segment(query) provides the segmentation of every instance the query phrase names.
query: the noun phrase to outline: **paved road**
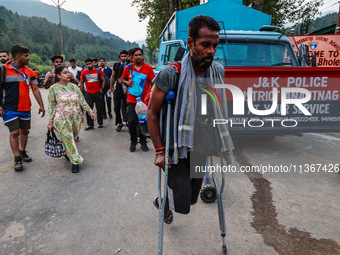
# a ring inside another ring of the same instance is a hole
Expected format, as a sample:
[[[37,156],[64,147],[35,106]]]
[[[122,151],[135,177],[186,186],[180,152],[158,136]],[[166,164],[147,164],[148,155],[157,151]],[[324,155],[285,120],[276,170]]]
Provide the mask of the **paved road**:
[[[9,148],[7,128],[0,124],[0,255],[35,254],[56,254],[60,255],[77,254],[101,255],[118,254],[157,254],[157,211],[151,203],[157,192],[157,170],[153,165],[153,152],[142,152],[138,146],[135,153],[129,153],[129,136],[125,127],[120,134],[114,130],[114,120],[104,121],[104,128],[81,132],[78,150],[85,160],[79,174],[71,174],[70,163],[63,158],[54,159],[44,155],[44,145],[47,117],[40,119],[34,101],[32,128],[27,149],[29,155],[33,158],[33,163],[25,163],[25,171],[18,173],[13,171],[13,158]],[[340,254],[340,175],[333,172],[322,172],[316,173],[263,173],[241,173],[227,174],[224,202],[227,221],[227,240],[230,255],[267,254]],[[298,167],[302,164],[320,164],[325,165],[340,163],[340,139],[332,136],[313,134],[307,134],[302,137],[289,136],[276,138],[273,142],[264,142],[258,139],[235,140],[235,168],[269,165],[287,167]],[[206,204],[200,200],[189,215],[174,214],[174,224],[165,226],[164,245],[164,254],[221,254],[221,240],[219,232],[216,203]],[[41,90],[46,103],[47,91]]]

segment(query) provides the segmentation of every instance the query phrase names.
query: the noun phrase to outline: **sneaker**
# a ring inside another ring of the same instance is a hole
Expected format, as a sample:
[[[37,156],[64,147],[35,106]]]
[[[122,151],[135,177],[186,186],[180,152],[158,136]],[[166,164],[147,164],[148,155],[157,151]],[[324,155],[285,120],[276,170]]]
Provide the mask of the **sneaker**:
[[[86,131],[90,130],[94,128],[93,126],[88,126],[85,128],[85,132]]]
[[[122,130],[123,126],[123,124],[118,124],[116,128],[116,131],[119,132]]]
[[[103,125],[101,124],[99,124],[98,128],[103,128]]]
[[[17,156],[19,157],[15,157],[14,163],[15,161],[14,170],[17,171],[22,171],[23,169],[22,161],[21,156]]]
[[[80,139],[78,135],[75,139],[75,142],[79,142],[79,138]]]
[[[141,147],[142,151],[147,152],[149,150],[147,144],[141,144]]]
[[[24,151],[20,151],[20,154],[23,162],[32,162],[32,159],[27,155],[25,149]]]
[[[135,152],[136,150],[136,144],[132,143],[130,146],[130,152]]]
[[[110,119],[112,119],[112,117],[113,117],[111,113],[108,114]]]
[[[71,169],[72,173],[78,173],[79,171],[79,165],[72,164],[72,168]]]

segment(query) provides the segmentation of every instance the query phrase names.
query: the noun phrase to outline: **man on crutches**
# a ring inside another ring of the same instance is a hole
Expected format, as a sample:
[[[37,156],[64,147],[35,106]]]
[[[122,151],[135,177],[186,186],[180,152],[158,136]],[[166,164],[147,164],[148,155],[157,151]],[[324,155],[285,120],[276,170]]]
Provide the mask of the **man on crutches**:
[[[164,209],[164,222],[170,224],[173,220],[173,211],[179,213],[186,214],[190,213],[190,206],[197,202],[203,179],[203,174],[194,173],[195,166],[205,166],[206,156],[218,154],[225,151],[231,157],[226,161],[231,162],[233,145],[226,125],[219,125],[213,128],[212,121],[208,126],[205,122],[206,117],[200,117],[208,112],[211,119],[227,119],[227,105],[226,96],[223,89],[215,89],[215,84],[224,84],[224,67],[213,60],[219,41],[220,26],[215,20],[207,16],[200,15],[192,19],[189,24],[189,36],[187,42],[189,51],[180,64],[171,64],[162,69],[153,81],[156,86],[153,87],[147,115],[148,129],[155,148],[156,157],[153,164],[165,170],[166,157],[165,138],[165,118],[159,114],[167,93],[171,90],[175,91],[176,98],[172,103],[170,118],[170,132],[168,173],[167,194]],[[154,199],[154,205],[159,209],[163,200],[158,197]],[[163,122],[162,131],[159,124],[160,118]]]

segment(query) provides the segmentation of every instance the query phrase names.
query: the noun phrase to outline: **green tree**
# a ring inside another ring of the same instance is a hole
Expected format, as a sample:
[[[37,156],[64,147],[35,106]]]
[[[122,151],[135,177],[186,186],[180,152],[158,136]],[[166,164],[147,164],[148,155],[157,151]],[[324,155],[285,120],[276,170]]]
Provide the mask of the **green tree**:
[[[0,37],[0,49],[1,49],[5,50],[10,51],[10,50],[12,46],[12,44],[10,39],[7,34],[5,35]]]
[[[38,54],[34,53],[33,53],[31,54],[30,55],[30,63],[37,64],[41,64],[39,65],[43,64],[43,62],[41,58]]]
[[[312,20],[319,12],[319,7],[323,4],[323,0],[308,1],[302,0],[244,0],[242,4],[247,5],[254,3],[259,11],[263,12],[272,16],[272,25],[278,26],[279,30],[283,32],[283,27],[285,23],[293,23],[297,24],[300,23],[304,24],[305,30],[305,34],[308,30],[308,29],[312,24]]]
[[[14,44],[21,44],[31,49],[32,59],[30,65],[40,71],[49,70],[51,63],[50,58],[52,55],[61,53],[60,40],[60,36],[58,24],[54,24],[49,22],[44,18],[22,16],[12,12],[1,6],[0,7],[0,48],[9,51]],[[65,45],[65,52],[67,57],[73,57],[81,63],[86,57],[104,57],[109,61],[118,60],[118,54],[119,50],[133,48],[139,46],[135,43],[127,42],[119,38],[106,38],[88,33],[86,33],[63,26],[63,33]],[[36,59],[37,55],[40,59]],[[50,65],[47,67],[44,65]]]
[[[68,42],[68,46],[69,54],[72,55],[76,52],[76,45],[72,37],[71,37]]]
[[[166,0],[168,1],[160,0],[151,0],[153,1],[145,0],[133,0],[132,6],[136,5],[138,8],[138,15],[140,20],[144,20],[149,17],[149,21],[147,27],[147,36],[146,40],[147,44],[147,48],[146,53],[151,57],[150,62],[155,64],[155,54],[159,47],[159,36],[164,28],[168,20],[172,15],[174,11],[178,11],[198,5],[199,5],[199,0]]]
[[[7,28],[6,21],[3,17],[0,17],[0,25],[1,23],[0,30],[0,36],[3,36],[6,32]]]

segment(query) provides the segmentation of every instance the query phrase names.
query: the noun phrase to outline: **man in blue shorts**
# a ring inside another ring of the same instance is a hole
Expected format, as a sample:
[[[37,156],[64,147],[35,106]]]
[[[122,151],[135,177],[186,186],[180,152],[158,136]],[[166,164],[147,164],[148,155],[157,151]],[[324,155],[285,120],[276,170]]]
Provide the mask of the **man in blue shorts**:
[[[15,163],[14,170],[19,171],[23,170],[22,161],[27,162],[31,162],[32,160],[26,153],[26,148],[28,137],[28,130],[30,129],[31,113],[31,102],[29,94],[29,87],[31,87],[33,94],[39,105],[39,114],[42,113],[42,118],[45,114],[45,110],[40,92],[37,86],[38,83],[32,70],[26,66],[29,62],[30,59],[29,54],[30,49],[18,45],[14,45],[11,50],[13,60],[4,64],[6,72],[5,81],[1,86],[2,93],[0,95],[0,117],[3,117],[4,124],[9,128],[10,134],[10,145],[15,158],[14,159]],[[2,77],[3,73],[0,74]]]

